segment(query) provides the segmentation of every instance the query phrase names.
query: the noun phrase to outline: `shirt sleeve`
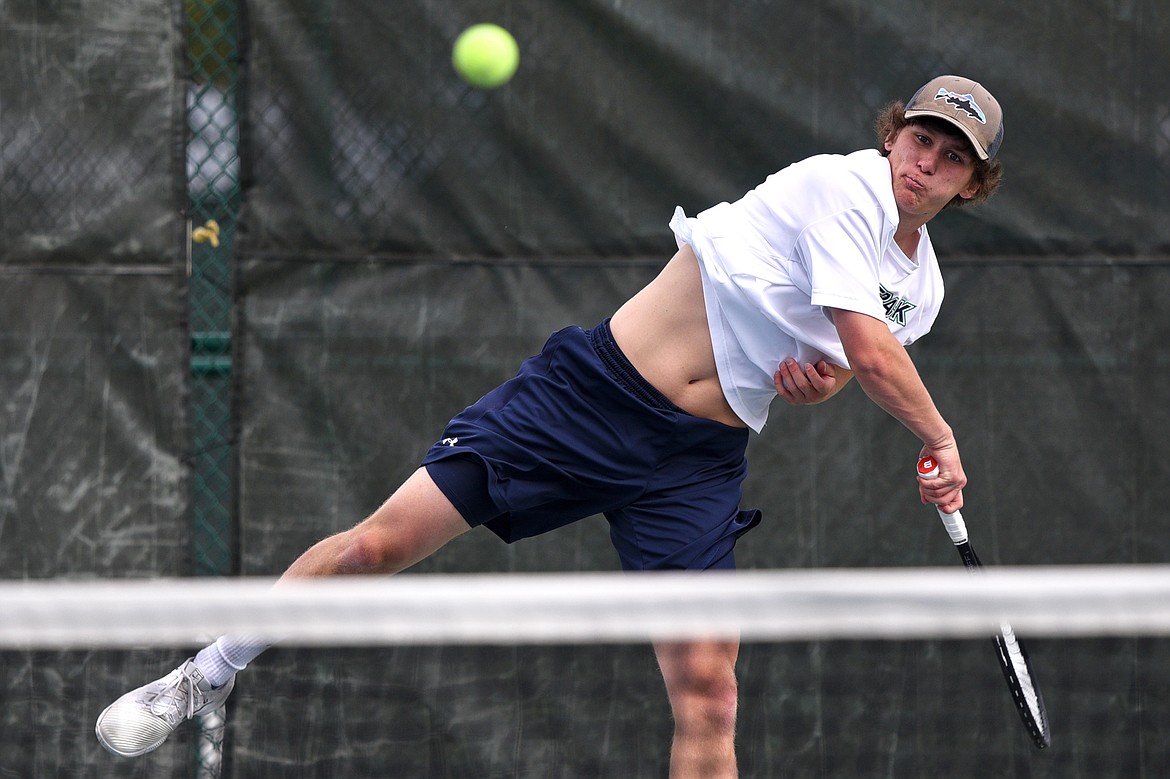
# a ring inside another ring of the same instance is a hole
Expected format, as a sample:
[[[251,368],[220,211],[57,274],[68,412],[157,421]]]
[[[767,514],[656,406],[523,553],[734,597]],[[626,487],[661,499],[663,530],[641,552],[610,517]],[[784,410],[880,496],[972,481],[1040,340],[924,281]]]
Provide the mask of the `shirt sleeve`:
[[[855,209],[838,213],[808,225],[797,241],[797,252],[809,278],[811,303],[817,306],[844,309],[883,319],[884,310],[880,296],[879,262],[881,236],[875,232],[874,222]]]

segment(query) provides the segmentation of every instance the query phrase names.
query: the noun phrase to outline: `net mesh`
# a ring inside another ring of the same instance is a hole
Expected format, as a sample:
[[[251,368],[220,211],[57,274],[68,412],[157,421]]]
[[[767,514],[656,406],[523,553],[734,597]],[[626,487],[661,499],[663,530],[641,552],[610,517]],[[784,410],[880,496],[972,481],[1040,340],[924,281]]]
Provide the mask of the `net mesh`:
[[[1168,702],[1157,671],[1170,648],[1170,571],[1164,566],[1001,568],[975,578],[960,569],[811,570],[692,575],[426,575],[321,581],[273,588],[271,579],[11,582],[0,585],[0,659],[23,666],[20,685],[6,691],[4,749],[32,748],[18,763],[52,776],[291,776],[548,777],[665,775],[672,725],[650,640],[742,634],[738,751],[744,775],[849,776],[970,775],[974,763],[992,775],[1069,776],[1081,769],[1095,776],[1140,775],[1170,758],[1165,731]],[[128,763],[105,755],[91,735],[96,714],[118,695],[163,675],[219,631],[244,629],[281,640],[241,675],[223,717],[182,728],[157,752]],[[1053,747],[1035,751],[1019,720],[988,639],[1007,618],[1027,645],[1052,723]],[[49,724],[40,715],[72,699],[69,721]]]

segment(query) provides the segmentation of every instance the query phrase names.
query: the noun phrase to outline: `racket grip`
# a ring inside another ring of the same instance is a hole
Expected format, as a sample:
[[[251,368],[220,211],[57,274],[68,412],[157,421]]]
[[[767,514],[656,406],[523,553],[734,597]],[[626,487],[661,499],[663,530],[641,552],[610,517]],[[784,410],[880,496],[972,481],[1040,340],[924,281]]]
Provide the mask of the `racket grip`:
[[[949,514],[938,508],[938,513],[943,524],[954,545],[958,546],[968,541],[967,531],[964,520],[960,511]]]
[[[945,512],[940,508],[936,507],[944,526],[954,545],[958,546],[966,542],[968,538],[965,523],[960,511],[949,514]],[[938,465],[932,457],[924,456],[918,461],[917,470],[919,478],[928,479],[933,478],[938,475]]]

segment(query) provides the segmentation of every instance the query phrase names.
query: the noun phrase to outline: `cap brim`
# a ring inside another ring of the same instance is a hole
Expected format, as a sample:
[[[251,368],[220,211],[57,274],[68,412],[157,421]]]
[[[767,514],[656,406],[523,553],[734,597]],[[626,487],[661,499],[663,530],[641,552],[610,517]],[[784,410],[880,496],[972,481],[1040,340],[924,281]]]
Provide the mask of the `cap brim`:
[[[938,112],[927,109],[908,109],[903,113],[907,119],[918,117],[930,117],[943,120],[951,124],[962,132],[964,136],[968,139],[977,155],[982,160],[990,160],[990,155],[983,147],[979,138],[967,127],[947,113]]]

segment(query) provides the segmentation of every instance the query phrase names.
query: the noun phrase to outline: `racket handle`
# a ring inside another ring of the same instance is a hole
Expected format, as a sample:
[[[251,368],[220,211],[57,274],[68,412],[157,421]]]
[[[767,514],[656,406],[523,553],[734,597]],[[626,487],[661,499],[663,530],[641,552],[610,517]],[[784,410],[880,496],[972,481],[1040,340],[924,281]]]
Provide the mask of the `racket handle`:
[[[952,514],[948,514],[940,509],[936,509],[954,545],[958,546],[968,541],[968,537],[965,523],[960,511],[957,511]]]
[[[964,520],[960,511],[949,514],[936,506],[937,511],[944,526],[954,545],[958,546],[968,541],[967,531]],[[923,456],[918,462],[917,469],[919,478],[924,479],[934,478],[938,475],[939,469],[937,462],[930,456]]]

